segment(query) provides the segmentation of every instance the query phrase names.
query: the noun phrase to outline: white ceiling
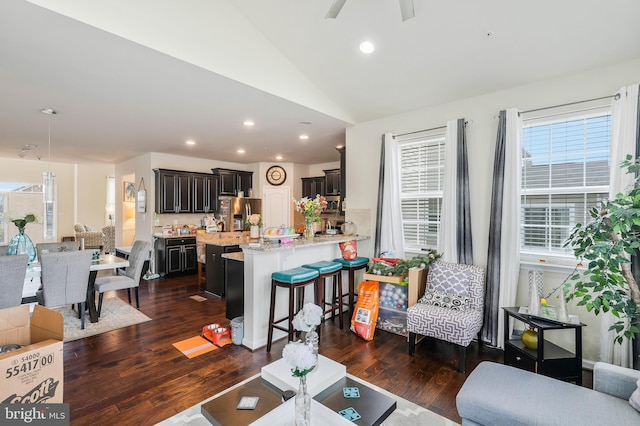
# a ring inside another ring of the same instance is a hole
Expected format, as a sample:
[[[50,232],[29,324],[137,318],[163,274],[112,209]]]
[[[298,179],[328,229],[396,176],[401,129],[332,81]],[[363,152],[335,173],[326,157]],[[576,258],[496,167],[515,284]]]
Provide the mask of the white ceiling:
[[[117,163],[150,151],[245,163],[275,160],[275,154],[283,155],[283,161],[310,164],[337,161],[335,146],[344,143],[345,128],[349,125],[583,70],[640,57],[640,3],[636,0],[542,0],[535,2],[507,0],[414,0],[416,17],[402,23],[398,1],[348,0],[336,20],[323,19],[333,0],[192,0],[187,3],[171,0],[94,0],[90,3],[68,0],[1,0],[0,5],[0,157],[17,158],[25,144],[39,145],[23,158],[47,157],[47,117],[39,112],[44,107],[54,108],[60,113],[52,118],[52,161]],[[206,15],[221,9],[252,28],[226,29],[216,51],[207,37],[194,37],[184,25],[184,16],[211,22],[212,33],[223,17]],[[168,29],[171,23],[154,15],[162,3],[163,12],[174,7],[176,23],[168,40],[180,48],[170,55],[158,45],[131,34],[136,11],[147,11],[140,21],[141,32]],[[113,28],[94,19],[91,26],[33,4],[42,3],[51,8],[100,7],[95,13],[103,18],[113,12]],[[238,71],[210,61],[224,55],[223,48],[239,50],[248,32],[261,44],[236,62]],[[287,74],[278,77],[291,83],[291,90],[276,88],[273,72],[276,63],[284,64]],[[376,51],[368,57],[356,49],[365,37],[376,43]],[[257,124],[249,130],[240,124],[249,117]],[[117,7],[130,9],[133,16],[118,14]],[[302,132],[311,135],[307,142],[297,139]],[[190,138],[198,142],[193,148],[183,145]],[[235,152],[240,147],[247,151],[242,157]],[[322,96],[306,96],[316,90]],[[263,60],[266,51],[272,60]]]

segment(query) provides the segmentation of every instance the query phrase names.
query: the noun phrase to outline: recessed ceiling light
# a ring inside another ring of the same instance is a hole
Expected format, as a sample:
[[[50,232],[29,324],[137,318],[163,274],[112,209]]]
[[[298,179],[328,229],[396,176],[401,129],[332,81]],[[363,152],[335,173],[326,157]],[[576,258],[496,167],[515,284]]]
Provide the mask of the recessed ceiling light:
[[[255,124],[254,122],[250,120],[247,120],[243,122],[243,125],[249,127],[254,126]]]
[[[362,41],[364,42],[360,43],[359,48],[362,53],[368,54],[372,53],[375,49],[375,47],[373,43],[369,41]]]
[[[237,152],[237,153],[242,154],[246,153],[245,152],[245,150],[241,148],[242,149],[238,149]]]
[[[305,134],[299,136],[300,141],[301,140],[308,140],[309,138],[309,136],[307,135],[303,135]]]
[[[281,160],[284,158],[280,155],[278,155],[274,158],[276,158],[276,160]]]
[[[195,141],[191,140],[187,140],[185,143],[188,145],[195,145],[196,143]]]

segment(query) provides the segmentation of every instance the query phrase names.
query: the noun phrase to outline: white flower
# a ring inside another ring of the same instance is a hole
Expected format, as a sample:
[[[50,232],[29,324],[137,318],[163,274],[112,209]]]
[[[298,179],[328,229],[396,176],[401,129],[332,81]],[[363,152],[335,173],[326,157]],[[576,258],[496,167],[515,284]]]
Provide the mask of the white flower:
[[[300,331],[306,332],[314,330],[319,325],[320,325],[323,313],[321,308],[319,306],[312,303],[306,303],[303,307],[295,316],[292,322],[294,329]]]
[[[311,348],[306,344],[302,342],[290,342],[283,348],[283,357],[287,362],[291,368],[294,377],[304,376],[311,371],[315,367],[317,360],[316,356],[312,352]]]

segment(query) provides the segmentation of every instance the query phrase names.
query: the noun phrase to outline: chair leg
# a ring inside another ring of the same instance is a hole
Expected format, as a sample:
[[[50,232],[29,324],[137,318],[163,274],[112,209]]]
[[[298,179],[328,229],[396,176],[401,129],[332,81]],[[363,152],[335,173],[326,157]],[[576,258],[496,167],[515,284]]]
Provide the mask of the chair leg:
[[[78,305],[80,309],[81,328],[82,329],[86,328],[85,327],[85,302],[82,302],[78,304]]]
[[[273,332],[273,327],[275,307],[275,296],[276,288],[274,283],[272,281],[271,292],[270,312],[269,314],[268,335],[266,352],[269,353],[271,348]]]
[[[127,288],[128,302],[130,305],[132,301],[131,302],[131,297],[130,288]]]
[[[336,300],[336,307],[338,311],[339,319],[339,327],[341,330],[344,328],[343,309],[343,302],[342,304],[343,299],[342,284],[343,286],[342,277],[342,271],[339,271],[338,275],[334,277],[334,283],[337,279],[337,295],[334,294],[334,300]],[[334,289],[336,287],[334,284]]]
[[[294,328],[292,322],[294,317],[295,311],[294,313],[295,307],[296,297],[296,288],[288,288],[289,296],[288,317],[287,321],[288,327],[288,341],[293,341]]]
[[[459,354],[459,365],[458,370],[459,372],[464,374],[466,370],[466,347],[459,345],[458,344]]]
[[[103,297],[104,293],[100,293],[99,295],[98,312],[98,317],[102,316],[101,315],[101,309],[103,301]],[[84,309],[83,310],[84,312]]]
[[[482,333],[483,332],[479,331],[477,336],[478,344],[479,349],[482,349],[483,346]]]
[[[414,357],[415,349],[416,333],[410,332],[409,333],[409,355]]]
[[[135,294],[136,304],[137,309],[139,309],[139,296],[138,287],[135,287],[134,290]]]

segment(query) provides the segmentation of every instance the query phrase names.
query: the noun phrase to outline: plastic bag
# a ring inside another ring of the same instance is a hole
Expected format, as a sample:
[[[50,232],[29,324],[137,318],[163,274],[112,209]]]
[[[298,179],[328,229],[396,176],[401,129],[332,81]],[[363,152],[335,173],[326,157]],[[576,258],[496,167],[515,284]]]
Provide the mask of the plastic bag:
[[[343,260],[355,260],[357,257],[357,244],[356,240],[349,240],[351,241],[341,242],[340,241],[339,245],[342,255]]]
[[[351,322],[351,330],[364,339],[368,341],[372,340],[376,326],[379,310],[379,281],[364,281],[359,284],[358,291],[358,298]]]

